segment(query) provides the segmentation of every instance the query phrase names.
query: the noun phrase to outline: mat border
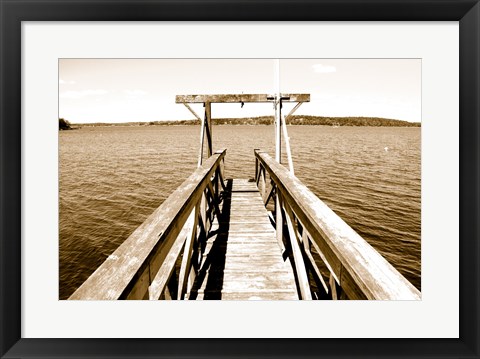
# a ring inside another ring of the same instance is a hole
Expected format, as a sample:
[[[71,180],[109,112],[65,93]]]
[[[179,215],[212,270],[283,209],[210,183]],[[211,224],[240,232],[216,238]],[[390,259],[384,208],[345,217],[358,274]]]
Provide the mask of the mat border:
[[[431,358],[479,358],[479,282],[479,210],[479,132],[480,0],[326,0],[253,0],[138,0],[96,0],[0,0],[1,33],[0,38],[0,284],[0,352],[1,358],[70,357],[102,358],[107,357],[237,358],[293,357],[297,358],[317,356],[328,358],[346,357]],[[164,339],[21,339],[21,103],[21,21],[159,21],[416,21],[459,21],[460,35],[460,289],[460,339]]]

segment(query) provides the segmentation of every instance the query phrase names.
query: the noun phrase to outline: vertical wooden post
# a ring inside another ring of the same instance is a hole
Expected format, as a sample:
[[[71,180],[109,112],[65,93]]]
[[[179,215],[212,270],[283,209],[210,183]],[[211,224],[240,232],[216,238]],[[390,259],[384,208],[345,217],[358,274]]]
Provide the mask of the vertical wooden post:
[[[205,119],[206,125],[207,145],[207,157],[209,157],[213,154],[212,137],[212,129],[211,108],[211,103],[206,101],[205,106]]]
[[[312,299],[308,275],[302,252],[298,241],[297,232],[293,222],[294,215],[288,203],[282,203],[285,210],[285,217],[287,225],[294,261],[301,297],[301,299],[308,300]]]
[[[205,118],[201,120],[200,142],[200,145],[198,159],[198,163],[197,167],[199,167],[202,165],[203,161],[203,149],[204,145],[205,129],[205,125],[206,121]]]
[[[267,194],[268,196],[266,185],[267,185],[266,178],[266,171],[264,167],[260,167],[262,188],[262,198],[264,203],[266,204],[265,202],[267,198]]]
[[[338,283],[335,276],[332,271],[330,274],[329,283],[333,300],[337,300],[348,299],[341,286],[339,282]],[[340,272],[343,270],[343,266],[340,270]],[[340,273],[339,276],[337,277],[341,277]]]
[[[188,281],[190,277],[191,263],[193,246],[197,232],[197,224],[199,212],[199,208],[198,204],[197,204],[190,215],[187,221],[186,226],[188,226],[187,236],[180,270],[178,286],[177,299],[182,300],[184,299],[185,292],[191,289],[187,287]]]
[[[254,149],[255,163],[255,181],[258,187],[258,166],[259,162],[257,157],[256,156],[257,151],[259,151],[259,149]]]
[[[205,238],[201,238],[204,240],[207,238],[209,229],[208,227],[207,212],[207,199],[205,193],[206,192],[203,192],[200,201],[200,218],[202,226],[204,230],[204,232]]]
[[[218,167],[215,171],[214,178],[214,196],[215,200],[217,203],[218,206],[219,204],[219,200],[220,196],[219,189],[219,173],[220,169]],[[217,217],[219,214],[218,212]]]
[[[276,235],[277,241],[283,253],[285,246],[283,242],[283,228],[284,222],[283,222],[281,198],[279,190],[277,185],[275,190],[276,192],[275,218],[276,226]]]

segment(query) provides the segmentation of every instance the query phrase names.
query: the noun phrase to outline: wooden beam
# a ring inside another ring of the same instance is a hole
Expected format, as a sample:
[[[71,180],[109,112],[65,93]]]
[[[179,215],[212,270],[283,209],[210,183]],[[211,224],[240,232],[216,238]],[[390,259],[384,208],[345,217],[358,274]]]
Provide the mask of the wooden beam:
[[[187,103],[183,103],[184,106],[194,115],[197,120],[201,121],[201,119],[195,112]]]
[[[214,95],[176,95],[176,103],[225,103],[258,102],[275,102],[274,95],[264,94],[218,94]],[[310,94],[281,94],[282,102],[310,102]]]
[[[285,116],[285,120],[288,120],[290,116],[292,116],[295,111],[302,105],[302,102],[298,102],[300,103],[297,103],[293,109],[289,112],[287,116]]]

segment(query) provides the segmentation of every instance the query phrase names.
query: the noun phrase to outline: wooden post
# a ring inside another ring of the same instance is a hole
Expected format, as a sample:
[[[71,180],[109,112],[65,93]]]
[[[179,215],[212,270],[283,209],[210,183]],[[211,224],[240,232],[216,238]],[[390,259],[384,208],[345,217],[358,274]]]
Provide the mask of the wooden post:
[[[187,226],[188,226],[186,242],[184,248],[184,252],[183,256],[180,270],[178,286],[177,299],[183,300],[185,292],[190,289],[187,285],[191,268],[191,261],[193,245],[195,238],[197,234],[197,224],[199,212],[199,205],[197,204],[193,210],[187,222]]]
[[[207,157],[211,156],[213,152],[212,141],[212,129],[211,108],[211,103],[209,102],[205,102],[205,118],[206,126],[207,146]]]
[[[262,188],[262,198],[265,204],[266,204],[267,195],[267,191],[266,186],[267,185],[266,178],[266,171],[264,167],[260,167]]]
[[[220,194],[219,191],[219,179],[220,181],[219,169],[217,168],[215,172],[214,179],[214,184],[215,194],[214,192],[215,199],[217,202],[218,205],[219,203]],[[218,213],[217,216],[219,215]]]
[[[335,279],[332,273],[330,273],[329,282],[332,298],[332,300],[338,300],[340,296],[339,296],[337,284]]]
[[[256,159],[255,162],[255,181],[258,187],[259,180],[258,182],[259,179],[258,174],[258,159]]]
[[[275,214],[276,220],[275,218],[276,226],[276,235],[277,241],[283,253],[285,247],[283,241],[283,219],[281,205],[281,200],[280,193],[278,187],[276,187],[276,197]]]
[[[284,202],[284,207],[286,212],[285,216],[290,239],[296,272],[301,296],[301,299],[308,300],[312,299],[309,282],[308,275],[300,246],[298,242],[297,232],[295,229],[292,221],[293,217],[293,213],[290,208],[288,203]]]
[[[203,161],[203,149],[204,145],[205,129],[205,118],[201,120],[200,142],[200,145],[198,159],[198,163],[197,167],[199,167],[202,165]]]

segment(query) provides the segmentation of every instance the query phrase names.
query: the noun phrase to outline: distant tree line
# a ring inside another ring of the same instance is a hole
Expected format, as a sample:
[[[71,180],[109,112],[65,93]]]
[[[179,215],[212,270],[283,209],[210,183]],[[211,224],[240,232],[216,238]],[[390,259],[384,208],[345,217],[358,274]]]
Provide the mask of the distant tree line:
[[[392,119],[372,117],[333,117],[311,116],[293,115],[287,120],[287,124],[292,125],[309,125],[340,126],[369,126],[378,127],[382,126],[391,127],[419,127],[422,125],[417,122],[410,122]],[[179,121],[161,121],[139,122],[115,123],[97,123],[81,124],[82,127],[107,126],[165,126],[200,125],[200,120],[181,120]],[[260,117],[242,118],[216,118],[212,119],[213,125],[272,125],[274,122],[274,116],[258,116]],[[64,119],[60,119],[60,129],[71,129],[70,123]],[[62,126],[62,120],[64,123]]]
[[[391,119],[371,117],[332,117],[310,116],[293,115],[287,120],[287,124],[292,125],[313,125],[336,126],[368,126],[413,127],[420,127],[421,123],[415,123]],[[214,124],[228,124],[235,125],[239,124],[248,125],[272,125],[274,121],[274,116],[262,116],[260,117],[238,119],[232,118],[226,118],[214,119],[212,120]]]

